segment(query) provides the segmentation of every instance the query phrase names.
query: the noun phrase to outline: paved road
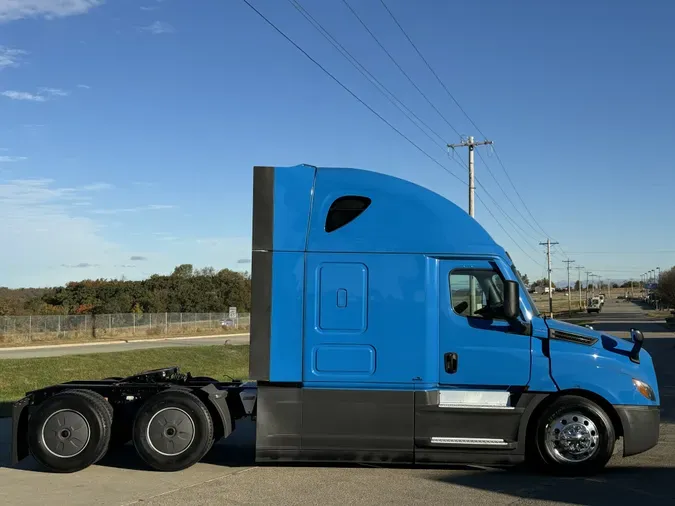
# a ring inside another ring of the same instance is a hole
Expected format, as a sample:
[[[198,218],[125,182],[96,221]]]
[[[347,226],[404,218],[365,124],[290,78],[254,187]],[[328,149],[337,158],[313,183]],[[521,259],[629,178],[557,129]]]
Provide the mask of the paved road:
[[[151,340],[103,343],[88,343],[77,345],[56,345],[45,347],[26,347],[18,349],[6,349],[0,348],[0,359],[11,359],[58,356],[67,355],[111,352],[128,351],[142,349],[183,346],[202,346],[206,345],[231,344],[235,345],[248,344],[249,340],[248,334],[238,334],[236,335],[209,337],[192,337],[157,339]]]
[[[40,473],[29,459],[17,469],[0,468],[0,504],[31,506],[48,504],[89,505],[175,505],[305,504],[328,505],[363,504],[488,504],[493,506],[505,504],[530,505],[605,505],[630,504],[675,505],[675,367],[675,335],[647,319],[641,309],[631,304],[608,303],[593,325],[597,329],[625,336],[632,325],[645,331],[647,349],[653,353],[658,372],[663,403],[661,441],[657,447],[644,454],[626,459],[615,456],[604,474],[585,479],[568,479],[542,476],[521,471],[462,467],[441,469],[317,466],[256,466],[253,462],[254,427],[250,424],[244,425],[228,440],[215,446],[204,462],[182,472],[167,474],[152,472],[141,466],[131,448],[125,448],[115,455],[109,455],[99,464],[79,473],[64,475]],[[7,422],[0,429],[0,446],[7,448]]]

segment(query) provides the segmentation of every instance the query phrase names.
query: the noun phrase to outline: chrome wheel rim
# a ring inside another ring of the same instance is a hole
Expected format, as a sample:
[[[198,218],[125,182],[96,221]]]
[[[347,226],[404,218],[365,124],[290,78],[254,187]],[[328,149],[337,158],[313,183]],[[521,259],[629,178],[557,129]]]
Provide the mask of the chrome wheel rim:
[[[162,409],[153,415],[148,424],[146,432],[147,441],[153,450],[158,453],[165,456],[176,456],[181,454],[189,448],[194,440],[195,434],[195,424],[189,414],[180,408],[172,407]]]
[[[88,445],[90,438],[90,427],[85,417],[77,411],[64,409],[57,411],[49,416],[42,426],[41,435],[43,444],[49,453],[59,458],[71,458],[80,454]]]
[[[560,461],[571,463],[583,462],[591,458],[598,451],[599,433],[597,426],[589,417],[579,412],[569,412],[553,420],[546,428],[546,446],[549,453]]]

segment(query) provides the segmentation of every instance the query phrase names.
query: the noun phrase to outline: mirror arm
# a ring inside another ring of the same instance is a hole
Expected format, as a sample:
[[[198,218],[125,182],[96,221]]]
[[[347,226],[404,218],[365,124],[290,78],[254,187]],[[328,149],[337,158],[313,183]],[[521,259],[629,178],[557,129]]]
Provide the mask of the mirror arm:
[[[516,333],[524,335],[531,335],[532,326],[530,322],[523,321],[519,318],[514,318],[509,322],[512,328]]]

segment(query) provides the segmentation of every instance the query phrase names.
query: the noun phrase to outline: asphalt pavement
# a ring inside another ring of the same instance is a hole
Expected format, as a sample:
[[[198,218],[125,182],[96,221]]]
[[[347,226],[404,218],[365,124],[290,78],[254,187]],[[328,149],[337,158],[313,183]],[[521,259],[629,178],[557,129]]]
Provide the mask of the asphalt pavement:
[[[645,348],[652,353],[657,369],[662,400],[662,425],[659,445],[646,453],[624,459],[619,456],[620,446],[605,472],[590,478],[561,478],[529,473],[521,470],[472,467],[416,468],[396,468],[372,466],[258,466],[253,462],[254,426],[249,423],[240,425],[231,437],[216,445],[204,461],[187,470],[175,473],[157,473],[144,468],[130,446],[107,456],[98,464],[78,473],[63,475],[42,473],[30,458],[15,469],[1,467],[7,463],[9,421],[0,419],[0,504],[25,506],[50,504],[65,505],[204,505],[277,504],[281,505],[412,504],[611,505],[628,504],[673,505],[675,501],[675,370],[675,335],[664,328],[660,322],[649,320],[643,310],[630,303],[608,302],[601,314],[592,316],[594,328],[625,337],[632,326],[641,329],[646,337]]]
[[[153,348],[197,346],[227,344],[238,345],[249,343],[249,333],[234,334],[215,336],[202,336],[135,340],[104,342],[97,342],[77,344],[67,344],[43,346],[30,346],[18,348],[0,348],[0,359],[15,359],[98,353],[128,351]]]

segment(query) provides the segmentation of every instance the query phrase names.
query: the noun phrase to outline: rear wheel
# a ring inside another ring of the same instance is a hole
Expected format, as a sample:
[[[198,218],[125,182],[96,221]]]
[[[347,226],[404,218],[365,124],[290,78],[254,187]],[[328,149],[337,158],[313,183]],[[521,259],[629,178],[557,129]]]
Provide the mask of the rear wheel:
[[[592,474],[601,470],[611,458],[616,440],[616,434],[609,416],[595,403],[584,397],[569,395],[558,399],[545,409],[539,418],[534,435],[534,443],[539,457],[544,465],[551,471],[557,473],[580,475]]]
[[[44,401],[30,417],[28,427],[29,446],[31,453],[38,463],[54,472],[74,472],[85,468],[98,461],[107,452],[110,436],[110,417],[107,409],[94,396],[82,391],[64,391]]]
[[[113,426],[113,422],[114,410],[111,404],[100,394],[91,390],[81,389],[68,390],[68,392],[84,396],[90,400],[101,413],[105,413],[107,417],[106,423],[109,428],[108,432],[110,433],[106,446],[102,449],[101,453],[95,462],[97,462],[104,457],[111,444],[114,435]]]
[[[139,455],[150,467],[160,471],[175,471],[187,468],[198,462],[211,447],[214,431],[213,422],[208,409],[200,399],[189,392],[178,390],[167,390],[151,397],[139,410],[134,420],[132,440]]]

